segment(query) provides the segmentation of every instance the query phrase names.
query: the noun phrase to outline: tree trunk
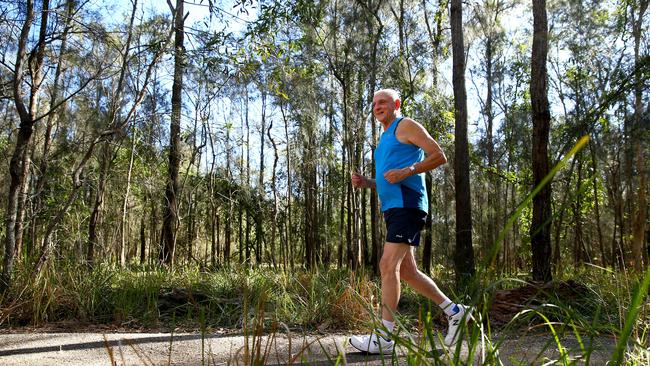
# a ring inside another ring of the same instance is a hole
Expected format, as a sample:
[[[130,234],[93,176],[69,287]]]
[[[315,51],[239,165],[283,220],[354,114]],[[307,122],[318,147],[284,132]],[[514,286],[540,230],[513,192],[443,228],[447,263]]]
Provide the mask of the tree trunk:
[[[30,102],[26,108],[23,99],[23,83],[27,59],[27,43],[34,17],[34,5],[32,0],[28,0],[26,6],[27,11],[19,39],[14,75],[13,92],[14,102],[20,118],[20,126],[15,147],[9,166],[10,180],[7,203],[5,241],[5,253],[2,277],[0,281],[0,292],[4,292],[11,284],[12,277],[15,260],[16,238],[17,218],[19,217],[18,208],[23,185],[26,181],[23,166],[23,158],[29,146],[33,132],[34,120],[36,112],[36,94],[40,85],[40,78],[42,62],[42,57],[37,57],[35,68],[36,74],[31,84]],[[43,23],[47,18],[47,12],[43,12]],[[44,7],[48,7],[49,1],[44,0]],[[44,33],[41,38],[45,37]]]
[[[577,154],[574,158],[577,162],[577,175],[575,187],[575,196],[573,200],[573,218],[574,240],[573,255],[574,253],[574,265],[576,268],[582,265],[587,260],[588,262],[588,256],[586,252],[583,248],[584,247],[582,211],[581,193],[582,179],[582,169],[583,165],[582,154]]]
[[[474,255],[472,243],[472,213],[469,168],[469,154],[467,124],[467,98],[465,84],[465,62],[462,13],[462,0],[452,0],[450,12],[453,60],[454,115],[455,119],[455,143],[454,172],[456,203],[456,245],[454,259],[456,270],[456,282],[459,287],[468,283],[475,272],[474,261]]]
[[[101,224],[101,217],[103,206],[108,173],[111,165],[111,158],[112,154],[109,142],[105,142],[100,153],[100,169],[95,196],[93,203],[93,209],[89,221],[88,228],[87,251],[86,260],[88,264],[93,265],[95,258],[95,249],[98,242],[98,228]]]
[[[645,236],[646,232],[647,212],[646,179],[647,163],[644,152],[647,144],[643,143],[643,120],[643,93],[644,81],[639,70],[640,58],[640,49],[642,28],[644,15],[648,7],[649,0],[640,0],[638,17],[633,17],[633,30],[635,62],[635,86],[633,138],[632,146],[636,146],[635,151],[636,168],[637,172],[636,197],[633,213],[632,232],[632,256],[635,270],[639,273],[643,273],[644,267],[643,261],[644,255],[644,246],[646,242]]]
[[[563,226],[567,203],[570,197],[570,188],[571,178],[576,165],[577,159],[572,159],[571,165],[567,175],[567,181],[565,186],[563,190],[564,194],[562,200],[562,204],[560,205],[559,212],[556,213],[558,216],[554,223],[556,227],[555,228],[555,233],[553,242],[555,247],[552,254],[552,263],[556,271],[561,268],[561,234]]]
[[[276,239],[278,224],[278,208],[279,204],[276,180],[277,178],[277,168],[279,157],[277,145],[271,133],[273,126],[273,119],[271,119],[266,132],[267,136],[273,147],[274,156],[271,181],[271,186],[273,197],[273,201],[272,222],[271,227],[270,250],[270,261],[275,269],[277,265],[276,258]]]
[[[431,206],[433,199],[433,191],[432,187],[433,183],[430,173],[426,173],[425,179],[426,187],[426,193],[428,197],[429,201],[429,214],[426,219],[426,223],[423,240],[423,244],[422,262],[423,272],[427,274],[431,274],[431,260],[433,236],[432,225],[432,217]]]
[[[379,15],[379,8],[382,2],[378,0],[376,4],[369,3],[369,7],[373,18],[367,21],[368,33],[369,37],[372,41],[372,48],[368,68],[368,98],[367,103],[371,106],[377,82],[377,77],[376,73],[377,67],[377,57],[379,42],[383,33],[384,26]],[[379,259],[381,255],[382,246],[380,240],[380,234],[379,230],[380,220],[379,202],[376,190],[370,190],[370,217],[371,233],[370,256],[369,260],[374,274],[379,276]],[[374,117],[370,114],[371,138],[371,152],[373,153],[376,148],[378,139],[377,132],[377,123]],[[375,170],[375,160],[371,158],[370,174],[374,174]],[[374,22],[378,23],[375,29]]]
[[[137,140],[138,136],[138,130],[135,128],[133,128],[133,134],[131,144],[131,156],[129,159],[129,169],[126,174],[126,191],[124,194],[124,199],[122,202],[122,220],[120,223],[120,231],[122,238],[120,245],[120,266],[124,267],[126,264],[126,236],[125,232],[127,223],[126,222],[126,217],[128,209],[129,201],[129,194],[131,190],[131,175],[133,171],[133,162],[135,158],[135,144]]]
[[[30,74],[32,74],[29,107],[29,120],[33,127],[37,116],[38,108],[39,93],[43,76],[43,62],[45,54],[46,39],[49,15],[49,0],[43,0],[41,12],[41,21],[39,33],[39,37],[34,60],[33,62],[30,55],[29,63],[33,63],[30,68]],[[20,254],[22,249],[24,229],[24,223],[30,179],[31,154],[34,148],[34,143],[31,139],[27,141],[27,147],[22,151],[21,162],[21,184],[19,189],[16,224],[15,227],[15,247],[16,253]],[[21,116],[21,126],[23,122]]]
[[[533,0],[534,34],[531,61],[531,81],[530,88],[533,128],[532,148],[533,182],[534,186],[538,186],[550,170],[548,154],[548,145],[550,125],[550,113],[547,94],[547,69],[546,65],[548,49],[548,36],[546,6],[546,0]],[[533,199],[533,216],[530,230],[533,268],[532,272],[533,280],[547,282],[552,280],[550,261],[551,253],[550,230],[552,224],[551,199],[551,186],[549,182]]]
[[[438,1],[438,7],[434,15],[435,24],[435,28],[432,28],[429,14],[426,8],[427,4],[427,0],[422,0],[422,6],[426,28],[432,50],[431,55],[432,59],[431,66],[432,89],[433,93],[437,93],[438,89],[438,67],[439,59],[442,53],[441,47],[444,28],[443,23],[447,7],[447,0],[442,0]],[[426,187],[429,200],[429,206],[423,238],[423,250],[422,261],[423,271],[429,275],[431,271],[433,239],[434,234],[432,217],[433,213],[433,181],[431,173],[426,173]],[[432,131],[436,126],[428,125],[427,130]]]
[[[494,86],[493,67],[493,42],[492,35],[489,35],[486,46],[485,54],[486,62],[486,73],[487,95],[485,105],[485,113],[487,122],[486,131],[486,135],[488,175],[487,208],[487,234],[484,243],[484,250],[486,254],[490,252],[490,247],[495,245],[495,224],[496,216],[495,212],[497,205],[497,199],[495,187],[496,185],[496,168],[494,158],[493,126],[494,118],[492,107],[493,107],[493,90]]]
[[[146,256],[146,242],[145,225],[144,214],[141,218],[140,225],[140,265],[144,265],[145,264]]]
[[[287,222],[286,231],[286,239],[284,243],[286,248],[285,252],[286,256],[284,260],[284,267],[286,268],[288,263],[292,269],[293,267],[293,240],[292,203],[292,173],[291,156],[292,152],[291,147],[291,142],[288,130],[288,122],[284,109],[284,105],[280,102],[280,108],[284,124],[285,139],[287,144],[286,151],[287,181],[286,203],[287,215],[286,224]]]
[[[592,168],[593,175],[592,178],[592,183],[594,200],[595,218],[597,232],[598,238],[598,244],[601,257],[601,266],[606,268],[607,264],[602,231],[601,224],[601,220],[599,191],[597,181],[598,183],[598,169],[594,145],[592,141],[590,141],[590,148]]]
[[[37,235],[38,224],[35,217],[41,212],[43,205],[42,197],[47,189],[47,172],[49,168],[49,155],[51,144],[52,129],[59,119],[64,113],[65,105],[56,113],[51,113],[47,118],[42,155],[40,159],[39,170],[39,177],[37,180],[35,192],[35,205],[34,209],[35,215],[33,226],[32,244],[29,248],[28,255],[32,257],[37,242],[38,244]],[[49,109],[54,110],[59,101],[59,93],[63,87],[60,81],[64,74],[65,67],[64,56],[67,50],[67,45],[68,35],[71,28],[72,19],[72,15],[75,5],[75,0],[66,0],[65,23],[63,32],[61,36],[61,45],[50,97]]]
[[[171,105],[172,109],[170,127],[170,141],[168,163],[168,174],[165,195],[162,232],[161,237],[162,242],[160,256],[160,262],[173,267],[176,239],[178,227],[178,199],[180,195],[179,188],[179,172],[181,156],[180,143],[180,132],[182,101],[183,75],[185,67],[184,28],[185,15],[183,10],[184,0],[176,0],[176,7],[171,9],[174,16],[175,30],[174,74],[173,79]]]

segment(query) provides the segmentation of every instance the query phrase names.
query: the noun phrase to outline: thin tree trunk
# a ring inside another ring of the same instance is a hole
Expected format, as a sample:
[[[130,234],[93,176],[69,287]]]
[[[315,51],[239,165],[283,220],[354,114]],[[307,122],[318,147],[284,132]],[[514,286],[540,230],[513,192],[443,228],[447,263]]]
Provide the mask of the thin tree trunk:
[[[462,0],[452,0],[450,10],[453,60],[453,78],[454,100],[455,134],[454,176],[456,192],[456,248],[454,256],[454,261],[456,269],[456,282],[459,287],[467,284],[475,272],[474,261],[474,253],[472,243],[472,214],[469,169],[469,154],[467,124],[467,99],[465,83],[465,62],[462,13]]]
[[[536,188],[550,171],[548,153],[548,145],[550,125],[550,113],[547,94],[547,70],[548,36],[546,6],[546,0],[532,0],[533,7],[534,29],[531,62],[531,79],[530,90],[532,111],[533,129],[532,147],[533,183]],[[530,231],[531,239],[533,270],[533,280],[547,282],[552,280],[550,261],[551,252],[550,229],[552,224],[551,199],[551,186],[549,182],[533,199],[533,216]]]
[[[635,146],[635,156],[637,172],[636,192],[631,192],[632,195],[636,193],[636,197],[633,214],[632,231],[632,254],[634,266],[637,273],[642,273],[644,270],[644,252],[643,248],[646,243],[647,204],[646,185],[647,164],[644,151],[647,144],[644,144],[642,138],[643,124],[642,120],[643,116],[643,91],[644,81],[639,70],[641,37],[644,15],[648,7],[649,0],[641,0],[639,3],[639,9],[638,16],[633,18],[633,30],[635,62],[635,86],[633,138],[633,146]]]
[[[131,175],[133,171],[133,162],[135,158],[135,144],[137,140],[138,136],[138,130],[135,128],[133,128],[133,135],[131,143],[131,156],[129,159],[129,169],[126,174],[126,191],[124,194],[124,199],[122,202],[122,220],[120,223],[120,231],[122,238],[120,245],[120,266],[123,267],[126,265],[126,237],[125,233],[126,223],[126,216],[128,211],[129,199],[129,194],[131,190]]]
[[[36,88],[40,87],[40,81],[32,80],[32,92],[29,105],[26,107],[23,100],[23,81],[27,59],[27,42],[34,18],[34,5],[32,0],[27,0],[25,20],[19,38],[14,75],[13,95],[15,104],[20,118],[20,126],[14,151],[10,163],[9,170],[11,179],[8,193],[5,234],[5,253],[2,277],[0,283],[0,292],[4,292],[11,284],[13,269],[15,261],[16,235],[19,202],[23,184],[25,184],[26,178],[23,174],[23,157],[28,148],[32,136],[36,106],[34,102]],[[36,64],[36,75],[40,74],[41,64]],[[45,3],[50,3],[46,0]]]
[[[170,141],[168,161],[168,173],[166,186],[163,219],[163,225],[161,237],[162,242],[160,256],[160,262],[173,267],[178,226],[178,197],[180,197],[179,172],[181,156],[180,143],[180,132],[182,101],[183,77],[185,66],[184,27],[185,14],[183,0],[177,0],[175,9],[169,4],[174,16],[175,31],[174,72],[172,87],[170,133]]]
[[[368,69],[368,98],[367,103],[371,106],[377,82],[377,77],[376,73],[377,67],[377,57],[380,39],[383,33],[384,26],[379,15],[379,8],[381,5],[381,1],[377,1],[375,5],[369,2],[369,9],[373,18],[367,21],[368,33],[369,37],[372,41],[372,49]],[[379,223],[380,219],[379,204],[378,198],[376,190],[370,190],[370,219],[371,231],[370,262],[374,275],[379,275],[379,259],[381,255],[382,246],[380,242]],[[374,117],[370,114],[371,136],[371,150],[373,153],[376,148],[378,139],[377,132],[377,123]],[[375,160],[371,158],[370,169],[371,174],[375,174]],[[374,22],[378,23],[375,29]]]
[[[588,259],[587,253],[583,250],[584,242],[583,234],[582,209],[580,193],[582,184],[582,167],[583,165],[582,154],[579,154],[573,158],[578,161],[577,166],[577,176],[575,188],[575,196],[573,200],[573,217],[574,239],[573,253],[574,255],[574,265],[576,268],[583,264],[586,258]]]
[[[555,220],[555,233],[553,242],[555,247],[553,251],[552,258],[552,262],[557,272],[561,267],[561,234],[564,222],[564,215],[566,211],[566,206],[568,201],[570,197],[570,189],[571,177],[573,176],[573,172],[576,165],[577,159],[572,159],[571,165],[567,175],[567,181],[565,186],[563,190],[564,194],[562,199],[562,203],[560,206],[557,220]]]
[[[433,191],[432,187],[433,183],[430,173],[426,173],[425,178],[426,187],[426,191],[429,201],[429,214],[426,219],[426,224],[423,241],[424,243],[423,247],[422,260],[423,272],[427,274],[431,274],[431,260],[433,236],[432,225],[432,216],[431,207],[433,199]]]
[[[47,119],[42,154],[39,166],[39,178],[37,181],[35,192],[35,206],[34,210],[35,214],[33,225],[32,245],[29,247],[28,254],[30,256],[34,255],[34,250],[38,241],[36,233],[38,225],[36,216],[41,212],[43,204],[42,198],[47,186],[47,174],[49,167],[49,156],[51,141],[52,130],[60,117],[65,112],[61,111],[59,112],[50,114]],[[64,74],[65,67],[64,56],[67,50],[67,45],[68,35],[71,28],[72,18],[72,14],[75,4],[75,0],[66,0],[66,9],[64,17],[64,29],[61,38],[61,44],[59,53],[59,57],[56,68],[50,99],[49,109],[53,110],[59,101],[59,95],[60,91],[63,87],[60,81]],[[65,110],[65,105],[60,109]]]
[[[287,257],[284,262],[284,267],[286,268],[288,263],[293,270],[293,236],[292,232],[293,228],[292,215],[292,173],[291,156],[292,152],[291,147],[291,142],[288,127],[289,122],[286,117],[286,114],[284,110],[284,104],[280,102],[280,108],[284,124],[284,128],[286,143],[286,155],[287,177],[287,201],[286,205],[287,209],[287,214],[286,239],[284,244],[286,248],[285,252]]]
[[[30,67],[30,72],[32,75],[29,106],[29,122],[33,129],[38,110],[39,93],[43,76],[43,65],[45,53],[46,38],[49,15],[49,0],[43,0],[41,12],[41,20],[38,43],[36,49],[35,60]],[[17,212],[17,218],[15,224],[15,250],[19,254],[22,249],[25,213],[27,204],[27,199],[30,182],[31,150],[35,147],[30,135],[30,139],[26,141],[26,148],[22,150],[21,163],[21,175],[18,199]],[[24,122],[21,115],[21,129]],[[16,76],[16,79],[22,79],[22,77]],[[31,56],[29,62],[32,63]]]
[[[491,246],[495,245],[495,224],[496,216],[495,211],[497,206],[496,203],[497,198],[496,194],[495,185],[496,176],[495,174],[496,168],[494,158],[493,126],[494,118],[492,107],[493,107],[493,89],[494,85],[493,68],[493,43],[492,34],[488,38],[485,51],[487,95],[485,105],[485,112],[487,123],[486,129],[487,145],[488,180],[487,201],[487,233],[484,247],[485,253],[489,253]]]
[[[438,64],[441,53],[442,34],[444,30],[442,22],[445,17],[447,6],[447,0],[442,0],[438,1],[438,7],[434,16],[435,22],[435,29],[432,28],[429,14],[426,8],[427,4],[427,0],[422,0],[422,6],[426,28],[432,50],[431,55],[432,60],[431,64],[432,70],[431,69],[432,84],[431,88],[434,93],[437,93],[438,87]],[[423,239],[423,250],[422,259],[423,271],[429,275],[431,272],[433,237],[434,233],[432,215],[433,217],[433,181],[431,173],[426,173],[426,186],[429,202],[428,215],[426,221]],[[426,128],[430,131],[435,127],[431,125]]]
[[[273,119],[271,119],[266,133],[270,142],[273,147],[274,156],[271,181],[271,186],[273,197],[273,207],[272,216],[273,218],[271,227],[270,250],[270,259],[273,266],[275,269],[277,267],[276,256],[276,236],[278,224],[278,208],[279,204],[276,180],[277,178],[277,168],[279,157],[277,145],[271,133],[273,126]]]
[[[100,173],[98,179],[93,206],[93,209],[89,220],[88,229],[87,251],[86,260],[91,266],[94,262],[95,258],[95,248],[98,243],[98,227],[101,223],[101,216],[103,208],[105,190],[107,181],[108,171],[111,165],[111,158],[112,154],[111,147],[108,142],[105,142],[100,153]]]
[[[590,148],[592,167],[592,185],[593,189],[595,216],[596,226],[598,238],[598,245],[601,257],[601,266],[606,268],[607,264],[606,257],[604,246],[604,243],[601,225],[600,202],[598,184],[597,185],[598,179],[598,170],[595,151],[594,144],[591,140],[590,143]]]
[[[146,240],[145,226],[144,214],[141,218],[140,223],[140,265],[144,265],[146,260],[146,245],[147,241]]]

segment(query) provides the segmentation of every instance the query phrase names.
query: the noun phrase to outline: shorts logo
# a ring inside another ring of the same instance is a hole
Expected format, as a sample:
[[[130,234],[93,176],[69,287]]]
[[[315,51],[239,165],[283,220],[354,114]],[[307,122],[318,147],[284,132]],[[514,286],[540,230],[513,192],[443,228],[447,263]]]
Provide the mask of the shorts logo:
[[[396,238],[402,239],[404,237],[401,235],[395,235]]]

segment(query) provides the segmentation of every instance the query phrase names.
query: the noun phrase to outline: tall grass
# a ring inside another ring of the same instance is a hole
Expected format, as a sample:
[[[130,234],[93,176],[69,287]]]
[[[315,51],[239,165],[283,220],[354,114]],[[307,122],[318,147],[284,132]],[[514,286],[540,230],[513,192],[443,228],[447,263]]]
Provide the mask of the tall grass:
[[[106,265],[99,265],[91,269],[83,265],[66,262],[48,266],[39,277],[32,277],[27,270],[18,269],[14,286],[0,300],[0,326],[41,325],[45,323],[68,321],[86,323],[152,327],[169,326],[173,317],[178,326],[197,329],[203,326],[240,328],[259,311],[257,304],[263,299],[267,323],[281,321],[291,327],[327,330],[359,327],[367,317],[363,308],[356,300],[357,291],[369,298],[377,298],[378,288],[375,282],[368,281],[365,275],[355,275],[345,270],[309,271],[298,270],[288,274],[263,268],[230,267],[204,273],[197,268],[185,268],[169,271],[161,267],[134,267],[127,269]]]
[[[126,270],[103,264],[90,269],[82,265],[64,262],[46,269],[41,277],[33,278],[25,271],[18,271],[14,287],[0,300],[0,327],[11,327],[70,321],[80,324],[106,324],[129,328],[145,327],[192,330],[205,335],[224,327],[242,332],[250,341],[238,354],[244,364],[263,364],[270,356],[270,345],[281,332],[288,338],[315,332],[368,332],[378,321],[379,283],[368,274],[344,270],[326,269],[310,271],[298,270],[288,273],[261,268],[230,267],[210,272],[202,272],[195,268],[184,268],[173,271],[155,267],[133,267]],[[513,364],[502,356],[512,340],[522,336],[545,336],[547,340],[528,360],[538,365],[553,361],[559,364],[589,363],[598,347],[596,340],[614,338],[609,364],[646,365],[649,359],[650,313],[647,296],[650,274],[642,278],[593,266],[576,272],[572,270],[559,276],[562,280],[572,280],[581,286],[580,296],[567,296],[551,286],[538,293],[533,303],[521,304],[522,308],[507,324],[495,324],[491,319],[491,306],[496,290],[521,286],[522,279],[485,278],[481,291],[456,295],[475,307],[475,321],[466,329],[463,346],[448,350],[440,346],[444,327],[440,309],[404,286],[395,336],[400,352],[385,362],[391,363],[397,358],[410,364],[430,365],[443,364]],[[286,362],[299,362],[302,345],[289,352]],[[331,363],[344,362],[346,356],[342,353],[330,355]],[[182,294],[175,298],[169,294]]]

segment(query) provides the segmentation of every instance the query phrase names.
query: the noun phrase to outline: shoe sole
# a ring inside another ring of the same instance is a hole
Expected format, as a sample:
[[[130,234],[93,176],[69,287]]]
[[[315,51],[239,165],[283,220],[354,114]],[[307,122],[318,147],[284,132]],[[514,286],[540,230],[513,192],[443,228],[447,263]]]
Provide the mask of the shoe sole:
[[[392,348],[389,352],[386,352],[386,350],[381,351],[383,352],[379,352],[373,353],[375,352],[370,352],[367,350],[362,349],[353,344],[351,337],[350,339],[349,337],[348,342],[351,346],[359,351],[364,354],[369,355],[377,355],[379,354],[388,355],[392,354],[393,350]]]

